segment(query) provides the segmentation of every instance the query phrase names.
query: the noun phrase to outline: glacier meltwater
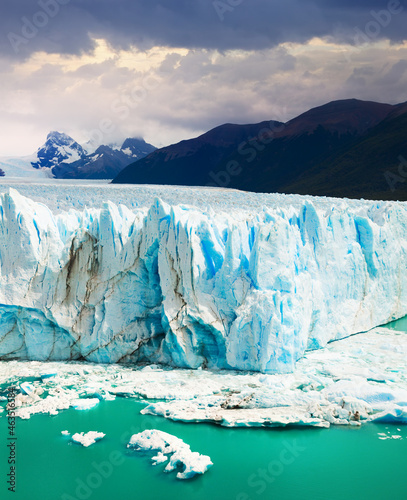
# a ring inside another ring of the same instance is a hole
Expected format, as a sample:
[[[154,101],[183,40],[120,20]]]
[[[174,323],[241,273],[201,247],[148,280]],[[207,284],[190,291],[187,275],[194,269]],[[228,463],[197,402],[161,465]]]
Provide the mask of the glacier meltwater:
[[[230,194],[238,198],[238,203],[212,208],[209,199],[214,191],[207,189],[208,207],[154,198],[147,203],[131,207],[109,201],[99,205],[60,211],[26,197],[13,188],[0,196],[0,359],[85,360],[98,363],[139,362],[163,363],[178,367],[250,370],[272,373],[290,372],[306,350],[325,346],[328,342],[370,329],[407,314],[407,205],[403,203],[341,200],[295,196],[267,195],[268,202],[249,209],[245,204],[253,194]]]

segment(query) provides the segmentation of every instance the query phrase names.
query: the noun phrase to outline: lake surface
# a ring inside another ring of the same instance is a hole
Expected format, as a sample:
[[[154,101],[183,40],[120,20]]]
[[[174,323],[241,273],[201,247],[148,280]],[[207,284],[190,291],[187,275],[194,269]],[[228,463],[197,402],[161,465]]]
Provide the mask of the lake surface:
[[[228,429],[205,424],[185,424],[168,421],[158,417],[142,416],[139,412],[143,405],[135,400],[119,398],[111,402],[102,401],[96,408],[86,411],[67,410],[54,417],[35,415],[28,421],[17,421],[17,493],[6,493],[5,475],[7,456],[5,439],[1,451],[2,497],[22,500],[93,499],[102,500],[114,498],[156,500],[160,498],[206,500],[236,499],[323,500],[355,499],[386,500],[392,498],[406,498],[407,486],[407,426],[400,426],[368,424],[360,428],[334,427],[327,429]],[[162,472],[165,465],[151,466],[150,455],[127,450],[126,445],[131,435],[147,428],[156,428],[176,435],[191,445],[191,449],[210,456],[214,465],[205,475],[186,481],[177,480],[174,472],[168,474]],[[72,433],[95,430],[107,433],[105,438],[88,448],[70,442],[69,438],[60,434],[65,429]],[[6,435],[6,421],[3,417],[0,422],[2,436]]]

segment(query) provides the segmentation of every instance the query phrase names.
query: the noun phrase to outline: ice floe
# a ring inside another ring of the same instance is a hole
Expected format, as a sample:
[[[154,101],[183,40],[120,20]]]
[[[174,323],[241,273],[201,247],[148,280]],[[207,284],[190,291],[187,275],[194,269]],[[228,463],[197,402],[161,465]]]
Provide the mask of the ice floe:
[[[72,441],[73,441],[82,445],[85,447],[88,447],[95,443],[96,441],[100,440],[105,437],[105,433],[95,431],[91,431],[86,433],[83,432],[72,435]]]
[[[397,432],[401,432],[401,428],[397,428],[394,432],[393,428],[391,431],[387,426],[386,428],[386,432],[381,432],[377,433],[378,439],[381,440],[403,440],[403,436],[395,433],[397,430]]]
[[[198,452],[192,452],[189,445],[177,437],[162,431],[153,429],[154,430],[146,430],[131,437],[128,447],[143,451],[158,451],[158,455],[152,457],[153,465],[165,462],[169,458],[164,455],[170,455],[169,462],[163,471],[170,472],[181,466],[184,469],[176,474],[178,479],[189,479],[198,474],[204,474],[213,464],[209,456],[199,454]]]
[[[85,410],[90,409],[96,406],[101,401],[97,398],[86,398],[82,399],[75,399],[75,400],[71,402],[71,406],[76,409],[79,410]]]

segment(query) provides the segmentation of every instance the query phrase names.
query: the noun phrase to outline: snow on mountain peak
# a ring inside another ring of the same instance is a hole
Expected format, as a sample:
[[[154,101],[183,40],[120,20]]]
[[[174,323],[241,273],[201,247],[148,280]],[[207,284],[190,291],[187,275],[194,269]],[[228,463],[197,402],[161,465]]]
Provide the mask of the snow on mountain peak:
[[[130,163],[145,156],[156,149],[141,139],[126,139],[123,144],[119,143],[98,144],[93,138],[85,144],[81,145],[65,132],[52,131],[47,134],[45,143],[32,155],[19,158],[0,158],[0,177],[3,172],[6,177],[29,177],[41,178],[45,177],[66,178],[90,178],[113,179],[125,167]]]
[[[122,143],[121,149],[125,154],[134,158],[140,158],[154,151],[156,148],[147,143],[141,138],[128,138]]]
[[[37,150],[37,160],[32,162],[31,163],[33,167],[37,169],[44,168],[51,168],[63,162],[66,163],[71,163],[81,158],[86,154],[83,148],[72,138],[66,134],[55,131],[51,131],[47,136],[47,139],[44,145]]]
[[[51,131],[47,136],[46,142],[57,143],[61,145],[66,145],[71,144],[75,141],[69,136],[67,134],[56,131]]]

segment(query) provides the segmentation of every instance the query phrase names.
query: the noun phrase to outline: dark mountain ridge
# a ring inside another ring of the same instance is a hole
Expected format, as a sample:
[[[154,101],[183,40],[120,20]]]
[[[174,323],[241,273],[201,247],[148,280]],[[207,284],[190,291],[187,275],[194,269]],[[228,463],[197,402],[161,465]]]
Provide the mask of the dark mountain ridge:
[[[407,126],[405,122],[407,102],[396,105],[351,99],[332,102],[312,109],[285,123],[269,121],[248,125],[224,124],[198,137],[163,148],[128,166],[114,179],[113,183],[164,184],[198,186],[219,186],[257,192],[278,192],[358,198],[407,200],[406,182],[398,182],[396,188],[389,182],[390,172],[402,177],[398,169],[401,155],[407,156],[406,145]]]

